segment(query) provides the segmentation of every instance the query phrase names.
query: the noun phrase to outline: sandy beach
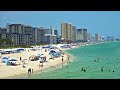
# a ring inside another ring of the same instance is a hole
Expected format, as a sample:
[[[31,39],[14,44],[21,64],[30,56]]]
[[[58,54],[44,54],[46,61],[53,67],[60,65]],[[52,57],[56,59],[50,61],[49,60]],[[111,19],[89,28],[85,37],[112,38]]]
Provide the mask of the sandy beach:
[[[13,79],[14,77],[15,76],[21,75],[23,74],[27,74],[28,72],[28,68],[29,68],[33,69],[33,73],[37,71],[43,71],[47,69],[47,68],[56,67],[62,65],[62,57],[56,58],[54,60],[52,59],[49,60],[49,54],[48,50],[46,53],[44,48],[43,50],[42,48],[42,50],[33,51],[29,51],[27,50],[20,53],[5,54],[1,56],[3,57],[6,56],[10,58],[8,59],[13,59],[13,58],[18,60],[20,65],[14,66],[6,66],[6,63],[0,63],[0,79],[8,79],[6,78]],[[46,57],[47,62],[44,62],[42,69],[40,66],[39,68],[39,61],[30,61],[29,58],[31,55],[36,55],[38,54],[44,54]],[[65,64],[66,63],[67,65],[68,61],[68,54],[64,54],[64,59],[63,63]],[[26,68],[23,68],[23,63],[24,62],[20,61],[20,57],[23,59],[21,60],[26,59],[25,62],[25,64]],[[70,54],[69,57],[71,57]],[[69,49],[64,49],[67,50]],[[74,46],[73,48],[75,48]],[[1,57],[0,59],[1,61]],[[63,51],[64,53],[64,50]]]

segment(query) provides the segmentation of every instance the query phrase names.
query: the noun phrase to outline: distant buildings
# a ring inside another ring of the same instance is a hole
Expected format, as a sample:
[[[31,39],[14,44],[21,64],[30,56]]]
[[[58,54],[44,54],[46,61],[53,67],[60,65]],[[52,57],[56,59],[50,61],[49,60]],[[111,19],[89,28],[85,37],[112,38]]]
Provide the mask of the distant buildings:
[[[105,36],[102,36],[101,38],[101,42],[102,40],[103,42],[107,40],[106,39]]]
[[[91,38],[89,37],[88,36],[87,29],[81,28],[83,29],[77,29],[77,41],[86,42],[87,42],[88,38]]]
[[[63,39],[68,40],[72,40],[71,37],[72,36],[71,33],[72,29],[72,25],[67,23],[62,23],[61,26],[61,35]]]
[[[91,37],[90,39],[90,34],[91,33],[87,32],[87,41],[90,41]]]
[[[93,42],[95,41],[95,37],[91,36],[90,41]]]
[[[71,25],[73,24],[67,23],[62,23],[61,26],[61,33],[62,39],[67,40],[65,41],[77,42],[75,41],[79,42],[82,41],[83,42],[87,42],[88,39],[90,39],[90,33],[87,33],[87,29],[81,28],[82,29],[77,29],[76,26]]]
[[[45,39],[44,43],[49,44],[56,44],[57,42],[57,37],[58,33],[56,29],[55,31],[52,27],[49,29],[45,29],[44,32],[45,30],[45,35],[44,39]]]
[[[57,36],[57,43],[61,43],[61,36]]]
[[[100,35],[99,34],[95,34],[95,41],[97,42],[102,41],[102,39]]]
[[[31,45],[35,44],[35,32],[32,26],[19,24],[7,24],[7,35],[8,33],[10,37],[9,38],[11,41],[12,39],[13,45]]]
[[[77,41],[80,41],[82,37],[81,38],[82,34],[81,36],[81,30],[79,29],[77,29],[77,36],[76,34],[77,38]]]
[[[52,29],[54,28],[46,29],[42,28],[44,27],[39,28],[30,26],[31,25],[16,24],[11,24],[7,23],[6,28],[0,28],[0,39],[10,39],[12,43],[12,45],[33,45],[43,43],[49,44],[53,44],[57,43],[57,38],[58,34],[57,30]]]
[[[71,41],[76,42],[77,40],[77,30],[76,26],[72,26],[73,31],[72,38],[73,40]]]
[[[58,36],[58,31],[56,30],[54,30],[54,35]]]
[[[5,28],[1,28],[0,26],[0,39],[8,39],[6,38],[10,36],[7,34],[6,35],[7,29]]]
[[[107,36],[107,37],[99,35],[100,34],[95,34],[95,36],[94,37],[90,35],[90,31],[89,33],[88,30],[84,28],[79,28],[79,29],[75,26],[70,23],[63,23],[65,22],[61,23],[61,36],[58,36],[58,30],[54,29],[53,27],[47,28],[39,27],[41,28],[30,26],[31,25],[17,24],[11,24],[7,23],[6,26],[6,28],[1,28],[0,26],[0,39],[7,39],[12,42],[12,45],[34,45],[43,43],[46,44],[51,44],[62,43],[60,42],[65,43],[84,42],[92,42],[97,41],[95,42],[104,41],[113,41],[116,39],[113,37]]]
[[[106,41],[114,41],[116,39],[112,36],[107,36],[106,39]]]

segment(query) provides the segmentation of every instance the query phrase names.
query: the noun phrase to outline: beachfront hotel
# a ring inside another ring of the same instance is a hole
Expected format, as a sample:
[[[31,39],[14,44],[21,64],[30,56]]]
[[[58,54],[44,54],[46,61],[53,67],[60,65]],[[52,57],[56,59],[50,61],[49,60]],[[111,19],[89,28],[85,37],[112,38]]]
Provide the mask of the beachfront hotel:
[[[90,41],[91,37],[90,39],[90,32],[87,32],[87,41]]]
[[[0,28],[0,39],[7,39],[11,40],[13,46],[16,45],[32,45],[44,43],[49,44],[54,44],[58,41],[56,40],[58,35],[58,34],[57,30],[52,29],[54,28],[45,29],[42,27],[39,28],[30,26],[31,25],[17,24],[11,24],[7,23],[6,26],[6,28]]]
[[[50,29],[44,29],[45,32],[44,43],[49,44],[47,43],[52,44],[56,44],[57,42],[57,37],[58,33],[57,30],[54,30],[53,27],[50,27]]]
[[[88,36],[87,29],[81,28],[82,29],[77,29],[77,38],[78,36],[77,41],[87,42],[88,38],[90,38],[90,36]],[[90,35],[90,34],[89,33],[89,35]]]
[[[74,26],[70,23],[62,23],[61,26],[61,37],[67,41],[74,42],[76,41],[76,36],[77,30],[76,26]]]
[[[35,39],[34,32],[35,34],[33,27],[29,25],[17,24],[8,24],[7,22],[6,29],[7,27],[7,32],[10,36],[9,39],[12,40],[14,46],[15,45],[31,45],[35,44],[34,39]]]
[[[62,38],[66,40],[67,41],[68,40],[72,40],[71,36],[73,35],[71,35],[72,31],[72,25],[68,23],[62,23],[61,26],[61,34]]]
[[[102,41],[102,37],[98,34],[95,34],[95,40],[96,42],[101,41]]]
[[[65,40],[66,41],[77,42],[75,41],[79,42],[83,41],[81,42],[87,42],[89,40],[90,42],[90,33],[86,31],[88,30],[84,28],[77,29],[75,25],[74,27],[71,23],[62,23],[61,26],[61,38]]]

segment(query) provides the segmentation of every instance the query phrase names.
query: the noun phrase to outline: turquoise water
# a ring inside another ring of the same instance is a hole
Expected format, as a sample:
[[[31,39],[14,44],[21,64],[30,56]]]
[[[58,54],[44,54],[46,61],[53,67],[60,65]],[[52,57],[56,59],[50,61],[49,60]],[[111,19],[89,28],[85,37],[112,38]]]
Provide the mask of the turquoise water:
[[[68,53],[74,56],[74,61],[67,65],[62,68],[61,68],[54,70],[50,70],[46,72],[40,73],[38,72],[28,77],[21,77],[19,78],[26,79],[116,79],[120,78],[120,42],[111,42],[107,43],[93,45],[85,46],[83,47],[82,45],[81,47],[66,51]],[[80,70],[83,66],[86,70],[86,72]],[[103,72],[101,72],[101,67],[103,67]],[[113,71],[114,69],[114,73]]]

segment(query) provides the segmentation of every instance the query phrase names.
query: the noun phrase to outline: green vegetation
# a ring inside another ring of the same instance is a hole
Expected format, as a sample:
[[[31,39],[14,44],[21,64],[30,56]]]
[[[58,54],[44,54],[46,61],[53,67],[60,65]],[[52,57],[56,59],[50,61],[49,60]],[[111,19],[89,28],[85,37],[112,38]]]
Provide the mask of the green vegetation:
[[[0,49],[4,49],[15,48],[29,48],[33,45],[13,45],[12,41],[8,39],[0,39]],[[38,44],[35,44],[40,46],[44,45],[48,45],[49,44],[42,43]]]
[[[20,45],[12,46],[7,45],[3,46],[0,46],[0,49],[4,49],[13,48],[30,48],[32,46],[24,45]]]
[[[12,41],[9,39],[0,39],[0,46],[11,45],[12,45]]]
[[[34,45],[13,45],[13,42],[9,39],[0,39],[0,49],[4,49],[15,48],[29,48]],[[40,46],[47,45],[49,44],[43,43],[38,43],[33,46],[37,45]]]
[[[45,45],[49,45],[44,43],[40,43],[35,45],[42,45],[40,46]]]

